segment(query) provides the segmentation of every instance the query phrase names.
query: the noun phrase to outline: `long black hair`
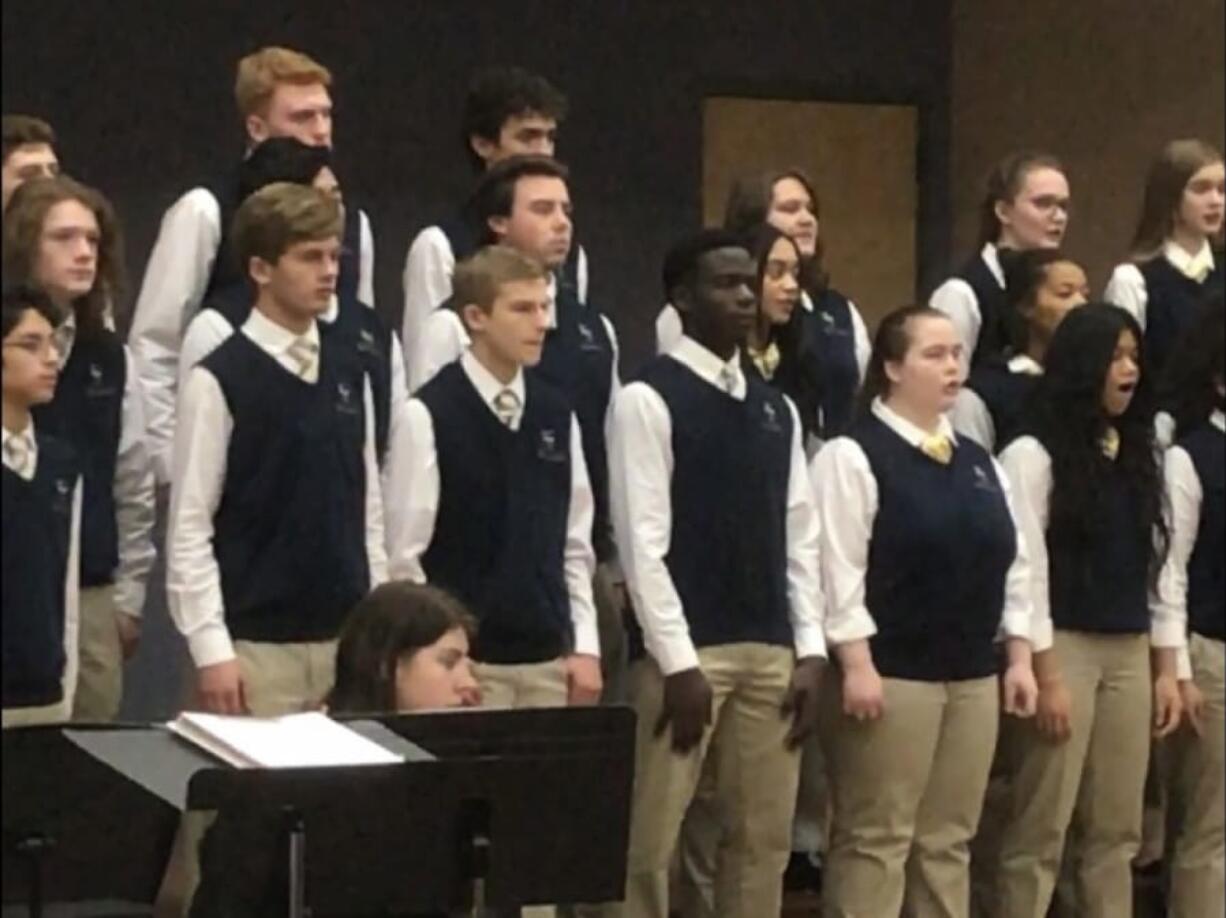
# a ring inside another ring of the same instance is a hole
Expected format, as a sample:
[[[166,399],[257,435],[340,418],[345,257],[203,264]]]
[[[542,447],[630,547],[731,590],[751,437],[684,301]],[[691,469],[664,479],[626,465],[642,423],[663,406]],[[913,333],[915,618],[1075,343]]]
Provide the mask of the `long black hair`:
[[[803,324],[807,319],[802,305],[798,303],[787,324],[768,326],[768,340],[776,345],[780,354],[780,361],[771,385],[791,398],[796,406],[806,433],[815,433],[818,428],[822,391],[816,363],[803,353],[804,341]],[[761,223],[750,229],[745,235],[745,244],[755,262],[756,268],[755,293],[758,298],[760,311],[770,253],[779,240],[785,240],[795,248],[799,262],[803,265],[803,258],[794,240],[769,223]],[[756,372],[746,348],[742,355],[747,371]]]
[[[1156,576],[1166,553],[1167,531],[1162,512],[1162,489],[1153,435],[1154,403],[1153,386],[1145,371],[1144,334],[1135,319],[1124,310],[1106,303],[1090,303],[1071,312],[1059,326],[1047,351],[1044,374],[1027,404],[1022,431],[1037,438],[1051,457],[1053,478],[1048,529],[1055,540],[1081,546],[1101,536],[1106,477],[1112,473],[1122,474],[1128,482],[1142,533],[1150,547],[1150,574]],[[1104,387],[1121,335],[1130,331],[1138,346],[1140,377],[1128,409],[1118,418],[1109,417],[1103,406]],[[1114,464],[1103,456],[1101,443],[1109,427],[1114,427],[1120,436],[1120,449]]]
[[[1223,408],[1223,398],[1219,390],[1226,375],[1226,296],[1220,288],[1204,303],[1196,320],[1185,330],[1168,364],[1162,391],[1164,401],[1175,421],[1177,436],[1182,437],[1206,422],[1212,412]]]
[[[450,631],[461,627],[471,638],[475,633],[475,621],[458,601],[439,589],[403,581],[392,581],[380,585],[359,602],[350,613],[342,628],[337,650],[335,683],[327,699],[329,711],[335,713],[396,711],[396,670],[401,659],[435,643]]]

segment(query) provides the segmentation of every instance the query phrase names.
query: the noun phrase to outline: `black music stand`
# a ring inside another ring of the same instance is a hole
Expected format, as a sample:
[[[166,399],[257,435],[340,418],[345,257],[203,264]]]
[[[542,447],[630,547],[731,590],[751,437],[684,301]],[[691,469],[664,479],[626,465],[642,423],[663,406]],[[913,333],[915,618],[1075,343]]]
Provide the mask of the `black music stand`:
[[[252,914],[356,918],[365,915],[437,915],[481,906],[511,912],[524,905],[594,903],[621,900],[624,889],[634,751],[634,714],[625,708],[475,711],[377,718],[384,726],[435,754],[438,760],[398,765],[264,771],[212,768],[198,773],[189,781],[188,809],[217,811],[217,819],[201,846],[202,882],[193,906],[193,916]]]
[[[27,907],[29,914],[38,918],[49,903],[115,901],[152,903],[158,888],[180,816],[174,807],[87,753],[63,734],[66,724],[5,729],[2,738],[2,800],[3,846],[0,871],[3,904]],[[84,731],[146,730],[134,726],[73,724],[70,729]]]

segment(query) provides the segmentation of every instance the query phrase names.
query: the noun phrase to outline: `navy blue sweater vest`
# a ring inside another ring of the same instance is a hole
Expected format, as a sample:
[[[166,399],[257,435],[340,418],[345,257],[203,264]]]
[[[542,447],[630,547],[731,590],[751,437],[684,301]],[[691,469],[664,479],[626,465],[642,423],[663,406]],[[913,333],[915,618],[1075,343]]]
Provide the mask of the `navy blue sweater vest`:
[[[1046,536],[1048,548],[1051,613],[1055,627],[1062,630],[1109,634],[1139,634],[1149,632],[1148,579],[1151,534],[1141,524],[1140,508],[1125,477],[1114,463],[1101,459],[1106,466],[1102,471],[1098,511],[1086,534],[1050,524]]]
[[[595,500],[595,509],[592,540],[598,559],[604,561],[612,556],[613,546],[609,508],[608,466],[605,424],[612,391],[613,345],[599,310],[592,306],[581,304],[575,295],[559,286],[556,301],[557,328],[548,334],[540,363],[531,371],[570,400],[581,429],[585,459]]]
[[[322,338],[336,337],[341,343],[355,351],[370,381],[374,405],[376,450],[381,466],[387,454],[392,406],[392,362],[394,358],[392,346],[392,332],[376,311],[353,297],[338,297],[338,315],[333,323],[318,323]]]
[[[45,706],[62,700],[61,680],[64,668],[65,586],[70,549],[73,490],[80,473],[71,446],[37,431],[38,455],[36,475],[29,483],[4,466],[2,487],[3,563],[2,607],[3,708]]]
[[[980,333],[971,364],[1002,355],[1007,342],[1006,319],[1008,306],[1005,291],[981,255],[977,254],[965,264],[955,276],[965,281],[971,288],[977,300],[981,317]]]
[[[333,339],[322,337],[319,381],[310,385],[287,371],[244,334],[235,333],[200,364],[217,378],[233,420],[223,491],[215,517],[214,551],[220,568],[227,627],[234,638],[275,643],[334,639],[345,615],[369,589],[370,577],[365,538],[366,473],[363,454],[365,441],[364,373],[356,353]]]
[[[519,431],[512,431],[495,416],[457,362],[444,368],[416,394],[433,419],[440,484],[440,497],[432,541],[422,560],[428,581],[458,596],[476,614],[480,625],[474,651],[475,660],[496,664],[541,663],[569,652],[574,642],[564,564],[571,495],[571,408],[561,394],[532,376],[526,376],[524,412]]]
[[[991,417],[995,431],[996,441],[995,449],[998,454],[1021,433],[1027,402],[1041,378],[1036,375],[1011,371],[1004,359],[997,357],[978,362],[971,372],[966,385],[981,398]]]
[[[787,514],[794,422],[784,397],[751,375],[746,400],[736,401],[670,357],[659,357],[647,366],[640,379],[659,394],[671,414],[673,465],[671,488],[672,528],[670,551],[664,562],[680,598],[693,643],[697,648],[743,643],[793,646],[793,634],[789,618]],[[642,655],[641,636],[634,634],[633,653]]]
[[[239,266],[231,245],[230,234],[234,217],[241,203],[236,180],[233,176],[215,180],[206,186],[218,202],[220,211],[220,241],[213,262],[203,301],[203,306],[216,308],[224,314],[236,330],[245,322],[255,295],[255,291],[244,266]],[[337,288],[338,297],[357,299],[360,281],[361,211],[356,206],[345,207],[345,213]]]
[[[381,466],[386,457],[390,427],[392,393],[391,388],[393,352],[391,331],[375,310],[352,297],[342,296],[338,285],[338,314],[332,323],[321,321],[317,324],[322,337],[335,337],[346,346],[355,349],[371,383],[375,414],[377,453]],[[245,285],[235,285],[217,291],[206,305],[220,313],[237,332],[245,324],[252,310],[255,294]]]
[[[1173,349],[1186,328],[1195,320],[1202,306],[1213,293],[1222,289],[1223,283],[1222,257],[1219,252],[1215,258],[1215,267],[1203,283],[1197,283],[1174,267],[1164,255],[1160,255],[1138,266],[1145,280],[1147,297],[1145,334],[1147,358],[1152,373],[1162,374]]]
[[[820,423],[815,433],[822,439],[828,440],[846,433],[852,422],[856,396],[860,383],[860,372],[856,354],[854,325],[851,306],[846,297],[834,290],[826,289],[814,301],[814,311],[802,313],[801,363],[811,364],[819,399]]]
[[[864,451],[878,486],[878,510],[872,529],[866,580],[866,605],[879,631],[870,641],[876,667],[883,676],[920,681],[954,681],[988,677],[997,671],[994,643],[1003,614],[1007,574],[1017,554],[1017,532],[989,453],[970,439],[959,438],[948,466],[932,460],[872,415],[853,426],[851,436]]]
[[[1179,443],[1190,455],[1201,483],[1203,494],[1199,526],[1195,548],[1189,562],[1188,612],[1190,628],[1193,632],[1219,641],[1226,640],[1226,575],[1224,571],[1226,548],[1226,436],[1217,428],[1207,424],[1181,439]]]
[[[88,587],[112,583],[118,563],[118,532],[113,490],[122,425],[123,400],[126,381],[126,366],[123,345],[113,332],[104,330],[90,335],[79,333],[59,380],[53,402],[33,410],[36,428],[71,445],[82,469],[83,483],[80,564],[81,586]]]

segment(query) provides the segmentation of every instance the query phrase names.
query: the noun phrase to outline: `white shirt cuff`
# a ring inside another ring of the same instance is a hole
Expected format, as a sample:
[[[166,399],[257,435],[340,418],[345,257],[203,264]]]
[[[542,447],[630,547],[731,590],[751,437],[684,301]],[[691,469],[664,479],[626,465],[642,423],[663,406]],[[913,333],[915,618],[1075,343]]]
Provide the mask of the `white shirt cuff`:
[[[601,654],[598,628],[594,622],[575,629],[573,654],[600,658]]]
[[[1050,650],[1054,643],[1054,627],[1050,618],[1032,623],[1031,636],[1033,653],[1044,652]]]
[[[1193,674],[1188,647],[1180,647],[1177,653],[1177,680],[1181,682],[1193,680]]]
[[[665,644],[658,644],[652,648],[652,655],[665,677],[700,667],[697,650],[688,636],[676,638]]]
[[[1032,632],[1032,617],[1027,611],[1008,611],[1003,614],[1000,629],[1000,637],[1004,640],[1018,638],[1029,640],[1034,645],[1036,636]]]
[[[1151,646],[1157,648],[1186,648],[1187,641],[1183,623],[1178,622],[1154,622],[1151,627]]]
[[[802,625],[794,631],[794,642],[798,659],[814,657],[826,658],[828,654],[825,636],[820,625],[816,623]]]
[[[189,652],[196,667],[200,668],[230,661],[236,657],[229,631],[222,623],[210,623],[195,631],[188,639]]]
[[[869,639],[878,632],[875,623],[865,607],[861,607],[839,617],[839,621],[833,625],[827,618],[825,638],[827,644],[836,646]]]

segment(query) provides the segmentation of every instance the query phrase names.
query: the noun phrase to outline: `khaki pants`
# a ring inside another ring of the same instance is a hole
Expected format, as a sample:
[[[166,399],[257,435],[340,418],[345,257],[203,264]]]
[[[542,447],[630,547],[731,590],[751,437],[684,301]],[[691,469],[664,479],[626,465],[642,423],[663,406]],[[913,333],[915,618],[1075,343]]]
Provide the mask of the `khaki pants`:
[[[799,757],[784,746],[790,722],[780,714],[795,664],[790,649],[749,643],[701,649],[699,663],[713,691],[713,723],[698,748],[683,756],[673,751],[671,732],[655,737],[655,727],[663,706],[664,678],[655,663],[646,659],[631,667],[631,698],[638,715],[637,758],[625,902],[607,912],[625,918],[666,918],[669,914],[669,868],[686,811],[696,792],[707,756],[714,756],[721,843],[715,882],[715,913],[722,918],[762,918],[780,913],[783,874],[790,851],[790,828],[798,779]]]
[[[627,695],[628,647],[623,608],[619,592],[614,586],[611,572],[608,566],[603,564],[598,567],[593,583],[593,594],[597,615],[601,652],[602,677],[604,685],[602,704],[613,705],[625,703]]]
[[[891,679],[884,680],[885,713],[879,721],[862,723],[842,714],[837,672],[830,671],[836,690],[826,692],[823,708],[829,738],[828,771],[834,812],[824,891],[824,915],[828,918],[884,918],[899,915],[904,906],[909,918],[965,918],[969,908],[969,844],[977,826],[991,768],[999,721],[998,687],[995,677],[947,684]]]
[[[112,721],[118,716],[122,697],[124,659],[116,619],[118,613],[115,607],[113,585],[82,588],[80,595],[79,662],[78,679],[73,707],[73,720],[101,722]]]
[[[243,641],[235,641],[234,648],[239,664],[248,708],[253,716],[264,717],[319,709],[334,684],[337,640],[316,642],[283,644]]]
[[[69,706],[62,701],[51,705],[19,708],[7,708],[0,711],[0,728],[5,729],[16,727],[54,724],[68,722],[70,713]]]
[[[277,644],[236,640],[234,647],[239,664],[247,706],[253,716],[268,717],[319,709],[335,680],[336,641]],[[212,813],[193,811],[184,814],[174,843],[161,888],[156,900],[154,913],[157,918],[176,918],[187,914],[200,879],[198,847],[215,817]]]
[[[1051,901],[1070,824],[1077,827],[1068,857],[1074,872],[1071,886],[1077,918],[1117,918],[1132,915],[1132,861],[1140,846],[1144,786],[1149,757],[1152,696],[1148,640],[1145,635],[1099,635],[1057,631],[1053,650],[1072,698],[1071,737],[1058,745],[1041,737],[1031,723],[1024,726],[1010,806],[1010,819],[1002,840],[999,871],[999,918],[1045,918]]]
[[[568,692],[567,677],[563,661],[559,659],[539,664],[505,665],[475,663],[472,669],[482,691],[482,706],[489,708],[528,708],[565,707],[568,703]]]
[[[1172,918],[1204,918],[1226,914],[1226,644],[1193,634],[1189,641],[1195,682],[1205,696],[1204,735],[1199,737],[1186,728],[1178,737],[1173,764],[1173,798],[1182,819],[1173,846],[1168,915]]]

